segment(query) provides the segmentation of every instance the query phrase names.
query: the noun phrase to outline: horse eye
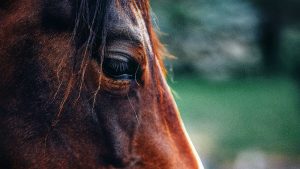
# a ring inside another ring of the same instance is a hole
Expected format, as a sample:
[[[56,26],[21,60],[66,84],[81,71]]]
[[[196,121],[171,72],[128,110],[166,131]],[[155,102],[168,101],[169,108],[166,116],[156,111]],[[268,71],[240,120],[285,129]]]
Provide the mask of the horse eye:
[[[121,54],[114,54],[113,56],[105,57],[103,63],[102,68],[104,73],[109,77],[116,80],[135,80],[139,79],[140,73],[140,67],[138,63],[134,60],[126,56],[122,56]]]

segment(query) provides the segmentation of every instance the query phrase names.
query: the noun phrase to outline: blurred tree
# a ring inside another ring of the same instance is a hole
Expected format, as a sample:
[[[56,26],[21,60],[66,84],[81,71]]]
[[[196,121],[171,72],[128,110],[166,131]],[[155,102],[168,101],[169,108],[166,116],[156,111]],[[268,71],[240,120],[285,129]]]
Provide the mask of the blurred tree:
[[[162,31],[167,33],[167,35],[161,35],[162,39],[172,53],[180,59],[173,62],[174,68],[178,72],[183,73],[187,72],[190,73],[193,71],[200,75],[210,79],[226,79],[232,77],[237,77],[252,73],[257,69],[259,61],[259,53],[256,41],[256,33],[257,19],[255,11],[249,2],[237,0],[212,0],[208,1],[204,0],[194,0],[178,1],[166,0],[162,1],[158,0],[152,0],[152,4],[154,11],[157,15],[158,19],[158,24]]]
[[[278,0],[250,0],[257,6],[260,11],[261,16],[259,29],[260,35],[259,33],[260,45],[263,56],[263,61],[266,72],[273,73],[281,69],[282,67],[280,60],[280,55],[279,57],[280,52],[279,50],[281,45],[282,37],[282,31],[288,26],[292,25],[299,24],[300,12],[300,0],[284,0],[286,1]]]
[[[189,72],[194,71],[208,77],[220,76],[244,75],[253,72],[257,72],[256,69],[259,64],[259,58],[261,57],[264,70],[270,74],[286,69],[283,64],[286,59],[293,58],[284,56],[281,51],[283,38],[283,31],[293,26],[299,27],[300,9],[300,0],[287,0],[283,1],[277,0],[250,0],[246,1],[238,0],[212,0],[208,1],[204,0],[188,0],[184,1],[176,0],[151,0],[154,11],[159,19],[158,24],[162,31],[167,33],[167,35],[162,35],[162,39],[173,54],[180,58],[175,62],[173,62],[175,69],[181,72]],[[295,75],[299,70],[299,64],[292,64]],[[296,55],[298,49],[294,49]],[[260,48],[260,52],[256,51]]]

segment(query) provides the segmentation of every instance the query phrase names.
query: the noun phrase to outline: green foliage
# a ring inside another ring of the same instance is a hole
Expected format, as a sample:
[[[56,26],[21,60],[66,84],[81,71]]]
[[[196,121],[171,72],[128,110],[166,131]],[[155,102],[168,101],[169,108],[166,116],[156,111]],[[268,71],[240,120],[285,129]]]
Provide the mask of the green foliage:
[[[282,34],[282,44],[280,52],[281,57],[281,61],[285,67],[286,70],[290,72],[293,72],[295,68],[299,67],[300,65],[300,29],[293,28],[289,28],[285,30],[284,30]],[[298,73],[300,72],[296,72],[294,73]]]
[[[201,154],[201,149],[211,143],[202,142],[207,135],[214,144],[208,152],[212,154],[213,158],[224,159],[232,157],[242,150],[254,148],[260,149],[269,152],[277,152],[287,154],[300,154],[300,146],[299,148],[300,136],[299,110],[300,102],[298,96],[299,92],[294,82],[289,78],[285,77],[255,78],[215,83],[204,81],[191,76],[189,77],[180,77],[174,83],[170,83],[172,87],[180,97],[176,99],[186,125],[196,146]]]
[[[154,19],[162,33],[161,38],[168,48],[178,59],[172,63],[176,71],[181,73],[184,72],[193,71],[201,75],[213,78],[216,76],[216,78],[226,76],[230,77],[236,74],[246,74],[256,70],[255,66],[259,61],[260,56],[257,48],[256,39],[256,32],[257,20],[255,11],[250,4],[245,1],[233,0],[224,1],[222,0],[209,0],[211,1],[199,0],[176,1],[166,0],[162,1],[154,0],[152,2],[153,10],[157,19]]]
[[[293,20],[299,15],[293,15],[299,1],[295,0],[281,1],[261,0],[187,0],[183,1],[177,0],[152,0],[152,7],[156,17],[155,21],[159,27],[161,39],[178,59],[171,63],[167,60],[166,65],[174,65],[175,75],[182,74],[170,84],[176,96],[176,100],[189,133],[199,152],[213,161],[220,160],[232,160],[241,151],[248,149],[257,149],[267,152],[285,154],[300,155],[300,127],[299,118],[300,102],[299,89],[293,79],[286,75],[278,76],[244,78],[245,75],[254,74],[259,71],[261,57],[258,40],[259,30],[259,24],[263,18],[262,13],[258,10],[282,11],[286,15],[281,17]],[[287,23],[282,29],[279,47],[281,63],[288,72],[293,72],[299,77],[295,68],[299,68],[300,62],[299,58],[300,44],[299,21],[293,27]],[[209,82],[198,78],[202,75],[214,78],[214,74],[225,74],[230,76],[242,78],[229,81],[230,78],[222,78],[228,81]],[[190,76],[191,72],[196,73]]]

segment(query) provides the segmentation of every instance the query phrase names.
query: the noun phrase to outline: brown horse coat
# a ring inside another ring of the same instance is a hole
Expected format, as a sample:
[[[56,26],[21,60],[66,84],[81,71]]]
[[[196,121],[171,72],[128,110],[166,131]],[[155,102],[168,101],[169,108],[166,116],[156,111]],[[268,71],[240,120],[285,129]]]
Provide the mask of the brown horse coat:
[[[154,33],[151,23],[148,0],[0,0],[0,168],[35,168],[39,169],[50,168],[93,168],[108,169],[117,168],[172,169],[191,169],[200,168],[200,162],[186,134],[173,98],[164,78],[164,73],[161,57],[165,51]]]

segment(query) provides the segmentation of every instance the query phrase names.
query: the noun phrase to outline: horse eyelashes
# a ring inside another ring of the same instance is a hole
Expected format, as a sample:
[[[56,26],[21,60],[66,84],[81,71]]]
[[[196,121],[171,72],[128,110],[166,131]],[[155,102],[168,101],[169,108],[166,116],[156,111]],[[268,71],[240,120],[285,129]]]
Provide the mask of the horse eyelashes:
[[[112,68],[117,72],[125,72],[129,69],[129,65],[126,63],[122,61],[114,61],[113,63],[112,61],[111,68]]]
[[[128,58],[122,56],[120,60],[120,58],[114,58],[108,57],[104,58],[103,64],[102,67],[104,73],[109,77],[116,80],[133,80],[137,79],[140,74],[139,65],[135,60]]]

